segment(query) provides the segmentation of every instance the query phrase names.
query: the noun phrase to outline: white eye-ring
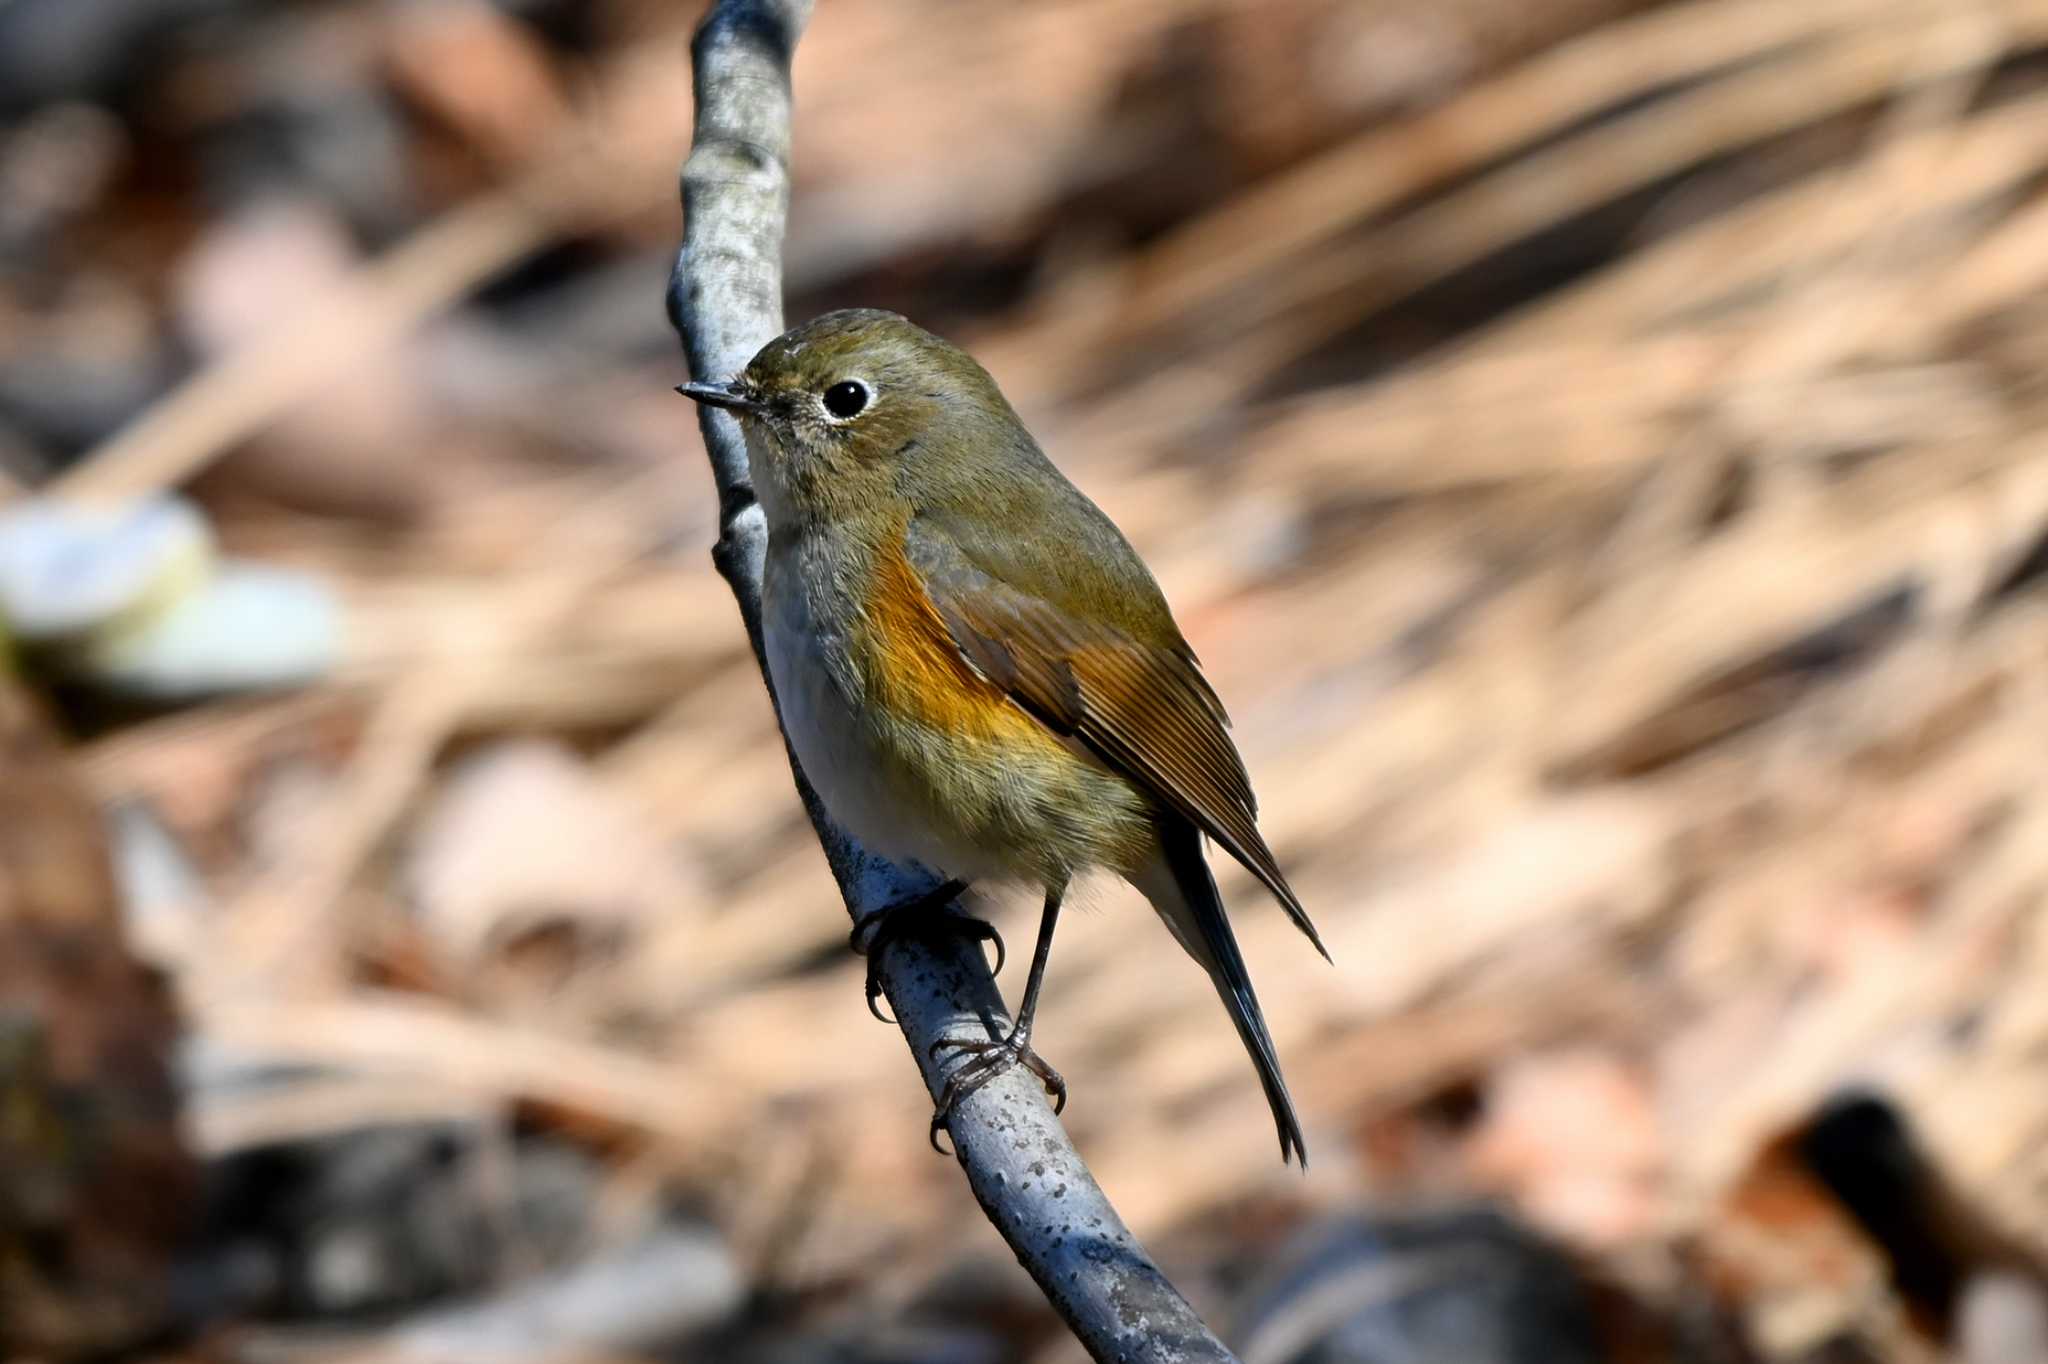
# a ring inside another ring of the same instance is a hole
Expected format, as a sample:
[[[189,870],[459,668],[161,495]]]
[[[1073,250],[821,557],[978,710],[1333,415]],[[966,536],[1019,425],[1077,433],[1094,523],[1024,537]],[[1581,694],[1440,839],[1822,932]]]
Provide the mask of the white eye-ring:
[[[858,380],[848,379],[834,383],[823,392],[822,403],[829,415],[839,420],[848,420],[860,414],[868,405],[871,399],[871,393],[867,385]]]

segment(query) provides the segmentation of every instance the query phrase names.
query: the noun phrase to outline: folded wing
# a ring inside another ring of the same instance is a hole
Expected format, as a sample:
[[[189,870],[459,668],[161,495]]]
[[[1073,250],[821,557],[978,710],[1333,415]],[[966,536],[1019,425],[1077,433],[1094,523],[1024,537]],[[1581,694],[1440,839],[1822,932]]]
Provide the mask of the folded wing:
[[[979,556],[935,518],[919,516],[907,528],[905,552],[963,657],[979,674],[1007,692],[1022,708],[1059,734],[1072,736],[1193,824],[1260,879],[1326,959],[1328,952],[1256,826],[1256,803],[1244,765],[1227,733],[1228,716],[1175,628],[1168,646],[1144,642],[1089,608],[1090,594],[1066,576],[1063,602],[1013,588],[985,549]],[[1058,573],[1034,573],[1033,581],[1062,582]],[[1139,568],[1143,586],[1156,597],[1156,589]]]

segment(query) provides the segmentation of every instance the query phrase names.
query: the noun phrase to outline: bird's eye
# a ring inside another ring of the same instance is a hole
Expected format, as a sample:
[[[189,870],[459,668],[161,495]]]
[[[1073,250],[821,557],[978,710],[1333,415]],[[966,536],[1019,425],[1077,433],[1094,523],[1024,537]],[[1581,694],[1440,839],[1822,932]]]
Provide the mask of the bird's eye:
[[[823,396],[824,406],[831,415],[842,420],[851,418],[859,414],[868,404],[870,395],[866,386],[856,381],[849,380],[835,383],[826,390]]]

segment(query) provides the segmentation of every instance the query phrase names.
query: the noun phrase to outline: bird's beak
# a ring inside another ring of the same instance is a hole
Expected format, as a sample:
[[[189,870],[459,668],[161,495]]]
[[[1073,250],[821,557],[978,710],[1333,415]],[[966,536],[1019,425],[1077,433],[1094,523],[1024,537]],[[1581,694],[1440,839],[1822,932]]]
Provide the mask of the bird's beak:
[[[761,405],[737,380],[719,382],[692,382],[677,386],[677,392],[701,404],[746,413],[759,412]]]

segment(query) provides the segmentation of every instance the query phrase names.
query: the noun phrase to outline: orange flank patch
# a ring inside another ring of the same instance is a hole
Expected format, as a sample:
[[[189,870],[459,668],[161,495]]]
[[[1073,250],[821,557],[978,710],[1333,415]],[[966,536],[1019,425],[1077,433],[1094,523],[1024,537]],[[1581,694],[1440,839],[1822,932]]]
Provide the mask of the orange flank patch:
[[[871,679],[876,703],[903,719],[919,721],[939,731],[970,737],[1056,745],[1058,740],[994,686],[976,673],[961,655],[945,623],[900,547],[894,547],[882,557],[867,606],[876,666]]]

